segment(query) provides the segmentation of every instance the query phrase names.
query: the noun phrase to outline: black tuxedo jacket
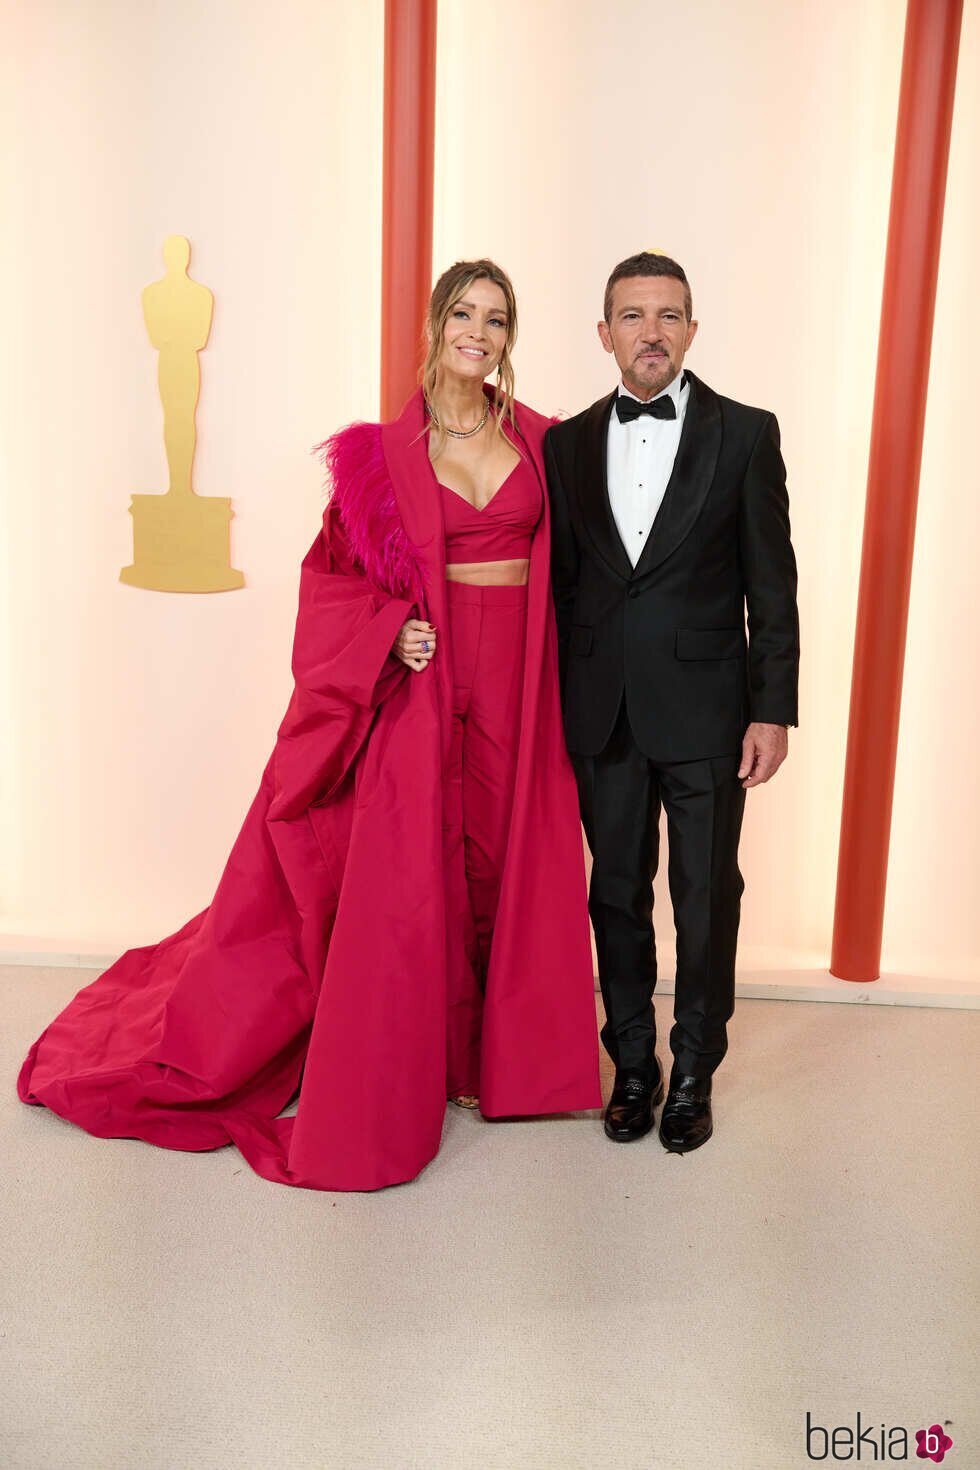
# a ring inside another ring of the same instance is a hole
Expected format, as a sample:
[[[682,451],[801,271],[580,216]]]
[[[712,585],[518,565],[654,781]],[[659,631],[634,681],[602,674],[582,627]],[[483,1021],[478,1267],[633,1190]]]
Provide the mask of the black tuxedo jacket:
[[[552,565],[566,739],[571,753],[598,755],[611,734],[624,694],[634,739],[647,758],[664,764],[738,753],[748,721],[796,724],[799,650],[795,559],[791,543],[786,479],[775,416],[718,395],[689,371],[690,395],[676,459],[662,503],[636,568],[632,567],[613,520],[607,491],[606,436],[616,392],[547,431],[545,449],[552,514]]]

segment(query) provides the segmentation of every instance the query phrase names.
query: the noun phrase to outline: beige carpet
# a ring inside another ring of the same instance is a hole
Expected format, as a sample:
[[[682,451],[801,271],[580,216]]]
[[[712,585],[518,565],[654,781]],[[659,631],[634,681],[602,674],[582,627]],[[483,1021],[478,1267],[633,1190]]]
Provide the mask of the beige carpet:
[[[497,1125],[450,1108],[441,1154],[416,1183],[373,1195],[328,1195],[281,1188],[257,1179],[231,1149],[200,1156],[164,1152],[133,1141],[97,1141],[49,1114],[18,1105],[12,1084],[24,1050],[87,975],[84,971],[0,969],[3,1277],[0,1300],[0,1470],[576,1470],[702,1467],[712,1470],[788,1470],[807,1465],[806,1411],[818,1425],[915,1429],[948,1420],[950,1470],[980,1466],[976,1316],[976,1012],[741,1001],[730,1054],[716,1081],[716,1136],[697,1155],[668,1157],[653,1136],[628,1147],[606,1142],[597,1116]]]

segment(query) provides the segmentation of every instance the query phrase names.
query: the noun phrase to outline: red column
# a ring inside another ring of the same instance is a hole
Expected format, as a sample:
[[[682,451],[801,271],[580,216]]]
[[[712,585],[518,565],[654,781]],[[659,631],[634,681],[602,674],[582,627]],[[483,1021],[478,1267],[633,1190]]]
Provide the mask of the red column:
[[[922,442],[962,6],[962,0],[908,0],[881,318],[854,655],[831,971],[842,979],[867,982],[879,976],[888,854]]]
[[[385,15],[381,383],[381,414],[384,419],[394,416],[417,384],[425,309],[431,288],[436,22],[437,0],[386,0]]]

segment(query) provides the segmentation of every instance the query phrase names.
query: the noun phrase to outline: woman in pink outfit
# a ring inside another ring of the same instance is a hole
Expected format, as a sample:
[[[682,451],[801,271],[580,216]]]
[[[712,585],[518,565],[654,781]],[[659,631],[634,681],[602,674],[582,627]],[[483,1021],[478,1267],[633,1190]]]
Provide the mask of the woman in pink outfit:
[[[319,1189],[373,1189],[413,1178],[438,1151],[447,1097],[500,1119],[600,1106],[592,972],[577,795],[561,729],[541,439],[549,421],[514,400],[510,352],[517,332],[513,289],[500,267],[483,260],[456,264],[439,279],[430,301],[423,383],[393,423],[350,425],[323,446],[333,485],[321,532],[303,563],[293,658],[295,689],[259,789],[209,908],[159,944],[129,952],[71,1002],[35,1043],[20,1074],[19,1094],[100,1136],[135,1137],[174,1149],[205,1150],[233,1142],[259,1174],[277,1182]],[[296,1117],[278,1116],[299,1089]]]

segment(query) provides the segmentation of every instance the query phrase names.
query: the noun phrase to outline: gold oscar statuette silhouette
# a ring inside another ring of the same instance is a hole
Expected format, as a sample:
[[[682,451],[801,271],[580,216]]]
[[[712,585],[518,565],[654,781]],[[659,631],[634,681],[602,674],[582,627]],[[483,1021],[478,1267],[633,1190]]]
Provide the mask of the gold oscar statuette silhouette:
[[[163,494],[133,494],[131,500],[134,551],[133,563],[120,571],[120,581],[146,589],[174,592],[211,592],[237,589],[244,585],[244,575],[230,564],[230,524],[233,514],[230,497],[200,496],[192,488],[192,470],[196,444],[196,411],[200,387],[199,353],[207,344],[213,315],[213,295],[207,287],[187,277],[191,246],[185,236],[171,235],[164,242],[165,277],[145,287],[141,298],[148,335],[159,355],[158,380],[164,415],[164,440],[169,472],[169,489]]]

